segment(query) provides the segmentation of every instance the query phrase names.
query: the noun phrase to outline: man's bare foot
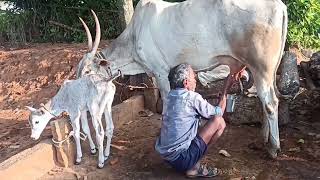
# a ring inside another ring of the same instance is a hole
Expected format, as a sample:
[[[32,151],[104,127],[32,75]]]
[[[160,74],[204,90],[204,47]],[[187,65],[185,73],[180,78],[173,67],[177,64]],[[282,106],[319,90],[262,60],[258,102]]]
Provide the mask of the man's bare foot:
[[[201,164],[202,165],[197,165],[193,168],[192,169],[187,171],[186,174],[187,177],[192,178],[201,177],[205,177],[207,178],[217,176],[219,173],[217,168],[211,167]]]

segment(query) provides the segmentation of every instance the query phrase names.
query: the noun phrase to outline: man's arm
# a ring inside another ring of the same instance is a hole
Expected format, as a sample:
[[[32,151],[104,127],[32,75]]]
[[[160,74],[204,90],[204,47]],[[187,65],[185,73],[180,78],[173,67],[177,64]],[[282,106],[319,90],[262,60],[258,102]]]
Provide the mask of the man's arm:
[[[209,119],[213,116],[221,116],[223,115],[220,107],[218,106],[214,106],[209,103],[204,99],[202,97],[200,94],[197,94],[195,98],[194,105],[195,110],[203,117],[207,119]]]
[[[226,106],[226,99],[227,89],[229,89],[233,82],[234,77],[229,75],[225,82],[225,85],[223,90],[223,94],[217,106],[214,106],[209,103],[205,100],[204,100],[200,94],[197,95],[194,102],[194,106],[198,113],[203,117],[207,119],[211,118],[213,116],[222,116],[225,110]]]

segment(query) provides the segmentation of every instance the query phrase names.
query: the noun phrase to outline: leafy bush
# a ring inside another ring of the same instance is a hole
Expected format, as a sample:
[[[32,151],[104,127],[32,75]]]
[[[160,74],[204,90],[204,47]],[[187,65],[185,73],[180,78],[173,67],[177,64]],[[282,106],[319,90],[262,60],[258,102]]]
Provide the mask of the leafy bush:
[[[320,49],[320,0],[287,0],[288,14],[289,21],[288,28],[288,36],[287,38],[289,45],[296,45],[301,46],[307,48]]]
[[[85,31],[78,17],[82,17],[90,29],[94,37],[95,34],[95,23],[92,15],[90,9],[94,10],[99,18],[101,28],[102,38],[113,38],[121,33],[119,19],[120,12],[117,4],[118,0],[102,0],[98,1],[90,0],[48,0],[44,1],[32,0],[10,0],[9,2],[14,4],[13,8],[0,12],[0,34],[3,39],[12,42],[18,41],[19,42],[31,41],[44,42],[78,42],[86,39]],[[56,24],[64,25],[70,28],[65,28]],[[13,39],[14,35],[20,38]]]
[[[27,29],[28,24],[27,23],[30,15],[26,12],[17,13],[7,12],[5,13],[1,12],[0,15],[0,30],[1,38],[2,38],[13,43],[22,42],[26,42],[28,37],[26,32],[28,28]]]
[[[15,4],[14,8],[6,11],[0,11],[0,39],[12,42],[38,41],[45,42],[80,42],[86,39],[82,25],[78,19],[79,16],[84,19],[94,36],[95,28],[95,23],[90,11],[91,8],[96,12],[99,18],[102,32],[102,38],[113,38],[121,33],[121,26],[119,20],[119,7],[117,4],[119,0],[67,0],[48,0],[44,1],[34,0],[8,0],[8,2]],[[286,0],[288,11],[289,20],[287,41],[290,46],[297,45],[304,47],[310,47],[314,49],[320,49],[320,0]],[[53,24],[49,21],[57,22],[81,31],[71,31]],[[178,2],[183,0],[166,0],[172,2]],[[139,0],[133,0],[135,6]]]

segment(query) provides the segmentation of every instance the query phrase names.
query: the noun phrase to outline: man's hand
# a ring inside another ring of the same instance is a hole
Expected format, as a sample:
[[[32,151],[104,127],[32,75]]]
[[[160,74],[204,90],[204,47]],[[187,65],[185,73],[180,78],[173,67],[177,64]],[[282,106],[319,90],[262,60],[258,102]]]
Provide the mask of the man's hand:
[[[227,91],[235,81],[235,79],[234,75],[229,75],[226,79],[224,83],[224,86],[223,93],[220,100],[219,105],[222,111],[222,115],[224,113],[226,106],[226,97]]]
[[[227,93],[227,91],[235,81],[235,76],[230,74],[226,79],[224,83],[223,95],[224,97]]]

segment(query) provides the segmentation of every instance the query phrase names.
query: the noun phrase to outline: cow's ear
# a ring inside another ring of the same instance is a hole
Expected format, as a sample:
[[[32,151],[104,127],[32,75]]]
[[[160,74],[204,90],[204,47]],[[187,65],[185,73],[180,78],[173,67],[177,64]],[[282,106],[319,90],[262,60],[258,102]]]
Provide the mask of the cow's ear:
[[[110,62],[106,60],[100,60],[99,63],[100,66],[109,66],[110,64]]]

